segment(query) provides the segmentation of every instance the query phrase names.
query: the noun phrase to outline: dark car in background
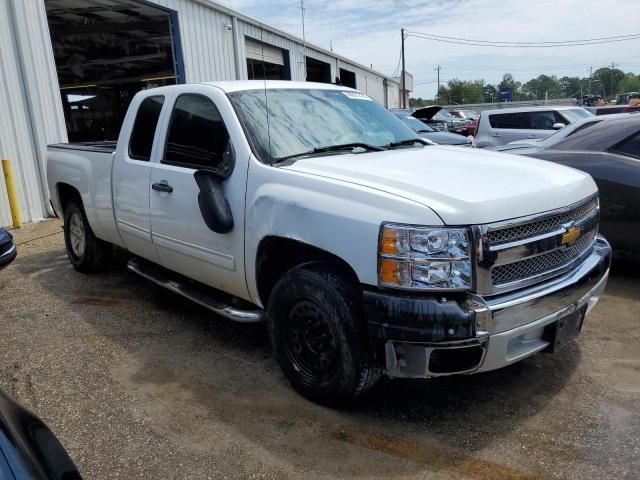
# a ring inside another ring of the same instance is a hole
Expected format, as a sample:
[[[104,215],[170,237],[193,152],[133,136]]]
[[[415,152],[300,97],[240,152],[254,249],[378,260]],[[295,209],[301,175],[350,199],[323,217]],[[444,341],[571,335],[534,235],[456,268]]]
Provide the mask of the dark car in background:
[[[613,245],[614,255],[639,261],[640,257],[640,114],[627,114],[597,122],[557,141],[551,137],[537,145],[524,145],[500,149],[509,153],[525,155],[569,166],[589,173],[594,179],[599,188],[601,213],[600,230]]]
[[[10,233],[0,227],[0,269],[5,267],[15,259],[17,252],[16,248],[13,242],[13,239]]]
[[[614,114],[640,112],[640,105],[609,105],[605,106],[584,107],[593,114],[597,116]]]
[[[452,133],[445,131],[436,131],[431,126],[416,118],[410,115],[410,112],[404,111],[393,111],[393,114],[421,137],[426,140],[443,145],[451,145],[472,146],[472,143],[470,139],[457,133]]]

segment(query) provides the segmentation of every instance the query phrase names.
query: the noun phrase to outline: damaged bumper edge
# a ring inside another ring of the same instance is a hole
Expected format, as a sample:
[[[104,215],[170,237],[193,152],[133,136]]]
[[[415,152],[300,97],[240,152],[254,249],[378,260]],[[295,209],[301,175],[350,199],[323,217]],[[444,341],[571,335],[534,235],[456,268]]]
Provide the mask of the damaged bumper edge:
[[[374,291],[364,291],[364,311],[368,322],[370,337],[383,349],[387,375],[392,377],[425,378],[446,375],[484,372],[504,367],[550,347],[549,330],[553,324],[574,314],[588,313],[598,301],[606,286],[611,258],[611,248],[604,238],[599,236],[591,255],[572,271],[548,281],[515,292],[491,297],[483,297],[471,294],[444,298],[390,294]]]

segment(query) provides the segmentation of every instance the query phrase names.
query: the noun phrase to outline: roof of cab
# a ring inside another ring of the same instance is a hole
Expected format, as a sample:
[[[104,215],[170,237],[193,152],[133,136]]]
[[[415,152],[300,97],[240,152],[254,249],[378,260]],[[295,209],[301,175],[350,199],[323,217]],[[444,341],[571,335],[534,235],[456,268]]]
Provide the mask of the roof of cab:
[[[340,90],[338,91],[353,90],[355,89],[341,85],[337,85],[324,83],[280,80],[239,80],[237,81],[228,81],[200,82],[203,84],[217,87],[228,93],[239,91],[243,91],[265,89],[305,89]]]

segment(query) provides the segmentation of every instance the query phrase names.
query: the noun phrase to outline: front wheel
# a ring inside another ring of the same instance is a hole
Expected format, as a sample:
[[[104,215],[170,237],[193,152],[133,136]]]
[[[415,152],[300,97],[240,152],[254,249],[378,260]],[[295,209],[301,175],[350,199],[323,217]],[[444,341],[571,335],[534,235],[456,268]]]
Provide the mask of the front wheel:
[[[270,296],[267,315],[269,335],[274,353],[284,373],[295,389],[311,400],[327,404],[339,404],[352,401],[374,386],[381,376],[381,369],[373,365],[366,339],[366,332],[360,314],[357,289],[353,284],[326,264],[314,263],[294,268],[288,272],[277,282]]]
[[[72,264],[76,270],[85,273],[92,273],[101,271],[105,269],[111,256],[112,245],[97,238],[94,234],[88,222],[81,203],[74,199],[67,204],[64,214],[64,235],[67,254]]]

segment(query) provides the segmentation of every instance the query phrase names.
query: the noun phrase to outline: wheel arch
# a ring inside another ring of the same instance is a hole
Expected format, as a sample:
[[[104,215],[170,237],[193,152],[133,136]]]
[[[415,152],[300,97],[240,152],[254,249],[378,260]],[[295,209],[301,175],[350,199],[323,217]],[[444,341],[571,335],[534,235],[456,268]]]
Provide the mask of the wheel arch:
[[[335,254],[295,239],[274,235],[270,235],[265,237],[260,241],[257,252],[255,268],[256,281],[259,298],[263,306],[267,308],[270,294],[274,286],[280,277],[290,269],[307,263],[316,262],[328,263],[340,273],[344,275],[352,282],[359,284],[358,276],[349,263]]]

